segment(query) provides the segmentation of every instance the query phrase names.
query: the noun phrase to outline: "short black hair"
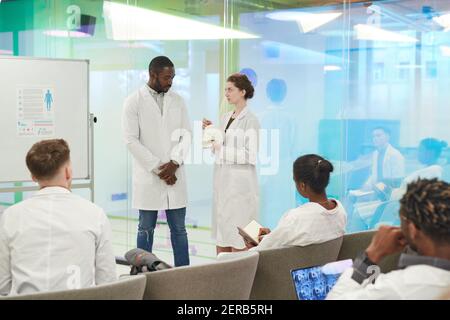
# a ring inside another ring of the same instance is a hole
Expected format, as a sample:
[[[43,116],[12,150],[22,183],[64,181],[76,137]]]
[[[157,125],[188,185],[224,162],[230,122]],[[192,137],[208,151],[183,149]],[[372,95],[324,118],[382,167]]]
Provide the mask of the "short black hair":
[[[174,67],[174,65],[173,63],[168,57],[164,56],[158,56],[154,58],[153,58],[150,63],[149,66],[149,74],[150,72],[154,72],[158,73],[163,69],[166,67]]]
[[[293,165],[293,173],[295,182],[302,182],[309,186],[314,192],[319,194],[324,193],[327,186],[329,182],[330,174],[333,170],[333,165],[329,161],[322,157],[318,155],[314,154],[309,154],[300,157],[296,159]]]
[[[435,242],[441,244],[450,244],[450,185],[446,182],[435,179],[419,179],[408,184],[406,192],[400,201],[400,213],[407,219],[411,221],[414,225]]]

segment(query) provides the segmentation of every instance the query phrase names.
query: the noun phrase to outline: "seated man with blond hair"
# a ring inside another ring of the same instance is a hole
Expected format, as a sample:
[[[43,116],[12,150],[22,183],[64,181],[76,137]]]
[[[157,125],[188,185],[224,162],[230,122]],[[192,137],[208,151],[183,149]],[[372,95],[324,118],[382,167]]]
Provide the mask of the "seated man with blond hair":
[[[103,210],[91,202],[71,193],[72,171],[68,144],[62,139],[40,141],[33,145],[26,157],[26,163],[33,180],[39,184],[40,190],[30,198],[7,208],[0,217],[0,295],[12,295],[83,288],[116,280],[115,259],[112,251],[111,232],[109,222]]]

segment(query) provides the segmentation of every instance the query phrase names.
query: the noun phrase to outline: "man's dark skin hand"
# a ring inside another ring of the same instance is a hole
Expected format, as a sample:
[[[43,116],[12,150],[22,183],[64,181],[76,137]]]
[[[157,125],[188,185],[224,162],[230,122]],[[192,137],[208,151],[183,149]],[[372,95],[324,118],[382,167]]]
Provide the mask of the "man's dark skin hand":
[[[366,254],[372,262],[378,264],[384,257],[395,253],[400,252],[404,249],[407,244],[407,242],[400,228],[391,226],[381,226],[377,232],[374,236],[369,246],[366,250]]]
[[[168,178],[164,180],[168,185],[174,185],[176,183],[177,179],[175,175],[173,175]]]
[[[179,165],[175,164],[175,163],[171,161],[162,165],[157,169],[161,170],[161,171],[158,175],[161,179],[165,181],[168,185],[172,185],[176,183],[177,179],[175,175],[176,170],[178,169]]]

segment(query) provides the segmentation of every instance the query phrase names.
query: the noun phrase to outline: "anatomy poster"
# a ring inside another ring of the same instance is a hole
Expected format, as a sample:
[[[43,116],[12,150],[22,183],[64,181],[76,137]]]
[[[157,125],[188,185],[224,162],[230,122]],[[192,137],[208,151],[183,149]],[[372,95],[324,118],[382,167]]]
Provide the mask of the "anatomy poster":
[[[55,93],[53,88],[49,86],[35,87],[20,86],[17,90],[17,132],[19,136],[46,137],[53,137],[55,130],[55,126],[54,111],[57,106],[57,99],[55,99]]]

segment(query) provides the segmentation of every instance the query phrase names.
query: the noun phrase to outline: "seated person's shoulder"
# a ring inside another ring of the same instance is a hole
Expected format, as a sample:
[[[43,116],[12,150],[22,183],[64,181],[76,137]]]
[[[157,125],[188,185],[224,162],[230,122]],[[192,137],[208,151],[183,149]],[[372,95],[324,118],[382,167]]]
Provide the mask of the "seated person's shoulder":
[[[286,211],[284,215],[282,217],[287,219],[288,218],[294,218],[300,216],[306,212],[310,212],[314,207],[315,206],[310,204],[312,203],[306,203],[294,208],[290,209]]]
[[[99,206],[89,200],[86,199],[78,195],[71,193],[69,197],[70,197],[70,201],[75,207],[75,205],[83,208],[87,211],[91,212],[95,212],[100,215],[105,215],[104,210]]]
[[[329,199],[331,200],[336,204],[335,208],[339,209],[337,210],[341,210],[345,211],[345,207],[343,205],[339,200],[335,199]]]
[[[11,206],[7,208],[2,212],[4,213],[0,213],[0,220],[3,216],[3,218],[14,216],[25,212],[28,208],[32,207],[32,199],[26,199]]]

